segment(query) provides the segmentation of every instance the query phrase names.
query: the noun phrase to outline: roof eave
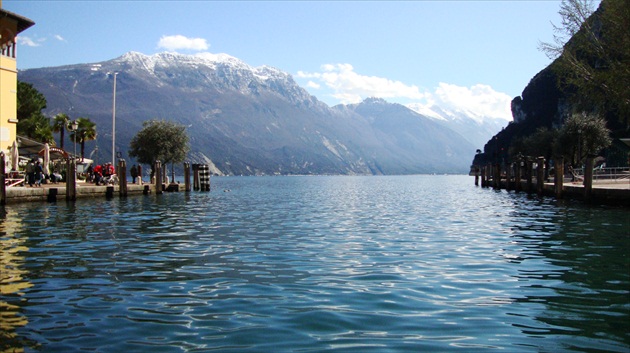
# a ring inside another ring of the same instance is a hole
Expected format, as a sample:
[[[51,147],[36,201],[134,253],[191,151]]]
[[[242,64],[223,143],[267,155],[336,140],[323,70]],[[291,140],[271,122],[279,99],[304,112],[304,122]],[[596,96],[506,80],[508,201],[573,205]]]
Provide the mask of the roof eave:
[[[19,33],[29,28],[35,24],[35,22],[23,16],[7,11],[3,9],[0,9],[0,17],[6,17],[10,18],[14,20],[18,23],[17,28],[17,32]]]

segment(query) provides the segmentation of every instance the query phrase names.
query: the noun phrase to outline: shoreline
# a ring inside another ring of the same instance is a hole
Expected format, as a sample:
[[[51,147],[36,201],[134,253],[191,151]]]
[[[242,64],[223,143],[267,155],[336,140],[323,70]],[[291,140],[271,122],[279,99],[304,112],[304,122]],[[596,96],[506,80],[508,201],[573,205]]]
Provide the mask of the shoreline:
[[[630,207],[630,180],[626,179],[622,182],[593,182],[588,200],[586,196],[585,187],[582,182],[573,182],[565,183],[562,187],[562,193],[560,198],[556,194],[556,185],[552,182],[547,182],[543,183],[541,193],[537,192],[536,187],[536,183],[532,183],[529,191],[527,181],[522,179],[519,192],[516,190],[515,181],[511,180],[509,186],[504,178],[500,183],[498,189],[510,192],[523,193],[551,197],[558,199],[569,199],[577,200],[589,204],[598,204],[616,206]],[[494,188],[489,185],[485,187]]]
[[[28,202],[51,202],[66,201],[66,183],[58,183],[56,184],[43,184],[39,187],[22,186],[6,188],[6,205]],[[76,193],[76,198],[102,198],[106,199],[120,197],[126,197],[121,194],[119,185],[100,185],[88,184],[81,182],[77,182]],[[127,191],[126,196],[154,194],[157,188],[152,184],[145,183],[143,184],[126,184]],[[163,191],[168,191],[169,184],[163,186]],[[179,184],[174,185],[179,186]]]

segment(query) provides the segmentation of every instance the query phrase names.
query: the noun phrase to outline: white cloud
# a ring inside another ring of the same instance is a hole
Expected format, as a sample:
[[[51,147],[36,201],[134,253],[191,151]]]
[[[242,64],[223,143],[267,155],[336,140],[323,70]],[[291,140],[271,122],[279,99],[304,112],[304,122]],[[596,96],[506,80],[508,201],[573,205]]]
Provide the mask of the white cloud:
[[[381,77],[361,75],[355,72],[353,66],[349,64],[327,64],[322,66],[322,71],[314,73],[298,72],[297,77],[308,79],[319,81],[333,92],[330,94],[342,103],[346,104],[357,103],[368,97],[391,98],[422,99],[424,95],[416,85],[407,85],[399,81],[395,81]]]
[[[56,34],[55,36],[54,34],[54,37],[56,40],[65,42],[66,41],[65,38],[64,38],[60,35]]]
[[[431,107],[438,107],[446,111],[463,113],[479,120],[494,119],[512,120],[511,107],[511,97],[504,93],[495,91],[491,86],[483,84],[477,84],[470,87],[459,86],[454,84],[440,83],[433,91],[425,90],[421,91],[419,87],[381,77],[362,75],[354,71],[353,65],[348,64],[327,64],[322,66],[320,72],[307,72],[299,71],[295,77],[302,79],[307,79],[306,88],[315,89],[321,93],[326,90],[328,97],[332,97],[337,103],[348,104],[358,103],[369,97],[376,97],[385,99],[391,102],[404,104],[412,109],[427,115],[440,116],[433,111]]]
[[[162,48],[174,51],[182,49],[187,50],[201,51],[209,49],[206,39],[200,38],[190,38],[180,35],[173,35],[171,36],[162,36],[158,43],[158,48]]]
[[[37,42],[31,38],[26,36],[19,36],[17,37],[19,45],[24,45],[30,47],[36,47],[40,46],[40,43]]]
[[[471,87],[465,87],[444,83],[440,83],[432,96],[435,105],[455,111],[469,112],[479,117],[509,120],[512,120],[511,107],[511,97],[504,93],[498,92],[493,89],[488,85],[478,84]]]

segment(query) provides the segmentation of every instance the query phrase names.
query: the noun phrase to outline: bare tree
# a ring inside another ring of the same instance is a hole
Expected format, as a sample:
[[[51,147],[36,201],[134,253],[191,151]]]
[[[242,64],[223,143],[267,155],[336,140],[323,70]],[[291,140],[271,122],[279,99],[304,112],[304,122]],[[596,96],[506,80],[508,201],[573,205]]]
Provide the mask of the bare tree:
[[[572,92],[570,98],[576,110],[583,110],[605,112],[612,112],[617,115],[619,121],[625,124],[627,131],[630,121],[630,41],[630,0],[602,0],[599,8],[595,13],[593,0],[563,0],[560,5],[561,25],[552,24],[554,31],[554,41],[550,43],[539,42],[539,48],[549,57],[555,60],[553,66],[562,87],[569,88],[566,92]]]
[[[554,43],[544,42],[539,42],[539,49],[545,53],[551,59],[556,59],[563,53],[565,45],[570,39],[576,35],[583,25],[589,26],[587,19],[591,16],[594,11],[594,5],[593,0],[562,0],[559,12],[562,18],[560,26],[552,23]],[[586,30],[593,32],[590,28],[587,28]]]

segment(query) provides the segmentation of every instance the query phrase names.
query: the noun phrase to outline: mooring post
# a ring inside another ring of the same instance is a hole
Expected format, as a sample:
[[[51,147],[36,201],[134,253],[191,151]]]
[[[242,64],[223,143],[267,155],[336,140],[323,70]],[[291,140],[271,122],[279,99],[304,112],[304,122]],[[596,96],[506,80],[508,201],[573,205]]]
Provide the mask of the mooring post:
[[[482,187],[486,187],[487,179],[485,169],[486,169],[485,166],[480,166],[479,168],[481,176],[481,185]]]
[[[200,190],[199,175],[199,164],[194,164],[192,165],[193,173],[193,189],[194,191],[198,191]]]
[[[515,184],[514,187],[514,191],[518,192],[522,190],[523,190],[523,184],[521,184],[522,175],[523,167],[523,158],[519,157],[516,161],[516,175],[514,176],[514,180]]]
[[[530,157],[526,157],[526,192],[528,193],[532,193],[533,191],[533,161]]]
[[[139,163],[137,166],[137,171],[138,173],[137,182],[140,186],[141,185],[143,184],[142,177],[142,167]]]
[[[561,199],[563,196],[563,192],[564,170],[564,158],[558,158],[554,160],[554,169],[555,173],[554,178],[555,194],[557,199]]]
[[[201,191],[210,191],[210,183],[209,166],[204,164],[199,166],[199,171],[200,187]]]
[[[162,182],[164,183],[168,183],[168,174],[167,172],[168,166],[169,165],[165,164],[162,169]]]
[[[186,192],[190,192],[191,191],[190,176],[190,163],[186,162],[184,164],[184,172],[185,186],[185,190]]]
[[[77,194],[76,171],[76,160],[74,156],[71,158],[69,157],[67,161],[66,176],[66,201],[76,201]]]
[[[511,163],[507,165],[506,170],[506,190],[509,191],[511,190],[511,181],[513,172],[512,171],[513,167],[513,163]]]
[[[544,188],[545,172],[545,159],[542,155],[537,158],[537,191],[538,195],[543,195]]]
[[[586,159],[585,164],[583,186],[584,184],[584,197],[586,201],[591,201],[592,194],[593,178],[594,157],[589,155]]]
[[[475,186],[479,186],[479,175],[480,177],[479,167],[477,166],[473,166],[473,170],[475,178]]]
[[[501,187],[501,166],[499,163],[495,163],[493,166],[493,184],[495,189],[500,189]]]
[[[119,196],[122,197],[126,197],[128,193],[127,186],[126,165],[126,161],[123,159],[119,159],[118,165],[119,187]]]
[[[155,173],[155,182],[156,194],[162,194],[163,192],[162,177],[162,172],[161,163],[158,159],[155,163],[154,171]]]
[[[493,166],[492,164],[488,164],[486,168],[487,168],[488,187],[492,187],[494,185],[495,179],[494,171]]]
[[[6,159],[4,152],[0,152],[0,205],[5,205],[6,203],[6,185],[5,172],[6,174],[5,165],[5,157]]]
[[[485,166],[486,180],[486,187],[491,187],[493,182],[493,175],[492,168],[492,164],[488,164]]]
[[[109,199],[113,198],[114,194],[114,186],[112,185],[107,185],[106,187],[106,191],[105,195],[107,199]]]

